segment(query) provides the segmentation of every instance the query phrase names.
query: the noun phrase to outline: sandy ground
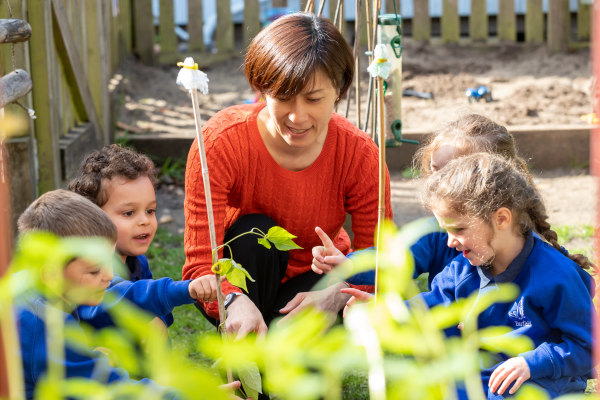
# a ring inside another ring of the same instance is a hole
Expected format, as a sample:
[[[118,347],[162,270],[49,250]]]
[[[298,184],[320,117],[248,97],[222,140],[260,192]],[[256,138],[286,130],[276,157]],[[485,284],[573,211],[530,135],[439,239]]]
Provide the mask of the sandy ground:
[[[432,92],[434,96],[433,101],[403,96],[402,103],[402,121],[404,129],[430,131],[466,112],[481,113],[504,125],[583,124],[581,116],[592,111],[589,49],[554,56],[543,47],[505,46],[419,46],[407,40],[404,44],[403,61],[403,89]],[[124,132],[167,133],[194,136],[193,114],[188,96],[174,84],[179,69],[171,66],[155,67],[143,66],[132,61],[123,66],[115,78],[118,85],[115,93],[119,100],[118,121]],[[552,224],[564,225],[595,224],[596,201],[597,193],[595,180],[584,170],[572,171],[552,171],[537,175],[537,182],[544,195]],[[206,120],[224,107],[253,99],[254,95],[244,78],[241,67],[244,60],[240,57],[204,69],[210,80],[210,94],[201,97],[201,117]],[[419,206],[417,192],[418,181],[404,179],[395,175],[392,184],[395,218],[399,225],[425,214]],[[163,186],[159,192],[159,219],[166,214],[174,221],[164,224],[174,232],[181,231],[183,224],[181,206],[183,199],[183,188]],[[493,101],[468,103],[464,90],[484,84],[491,88]],[[363,102],[366,102],[367,82],[366,59],[362,59],[361,71]],[[355,104],[351,102],[348,116],[352,122],[355,117]],[[343,115],[346,107],[343,100],[338,109]]]

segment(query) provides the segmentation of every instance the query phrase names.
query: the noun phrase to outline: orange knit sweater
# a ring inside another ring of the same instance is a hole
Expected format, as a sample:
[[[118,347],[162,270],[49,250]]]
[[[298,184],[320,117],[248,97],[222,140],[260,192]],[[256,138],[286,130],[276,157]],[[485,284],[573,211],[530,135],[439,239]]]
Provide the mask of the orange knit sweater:
[[[378,148],[370,138],[344,118],[334,113],[329,123],[327,137],[321,153],[312,165],[301,171],[286,170],[275,162],[262,141],[257,124],[257,115],[265,103],[230,107],[218,113],[205,124],[203,132],[210,178],[217,245],[222,244],[225,230],[241,215],[259,213],[269,216],[280,226],[298,237],[294,241],[304,249],[291,251],[285,280],[310,270],[312,259],[311,248],[322,244],[313,229],[319,225],[334,241],[339,249],[346,253],[350,250],[350,240],[342,228],[347,213],[352,216],[352,230],[354,234],[354,247],[358,249],[373,246],[378,210]],[[211,249],[201,166],[196,140],[190,148],[186,167],[184,208],[186,221],[184,245],[187,258],[183,268],[183,280],[211,273]],[[389,175],[386,180],[386,218],[392,218]],[[218,308],[216,302],[204,305],[208,315],[218,317]],[[224,280],[223,285],[224,293],[241,291]]]

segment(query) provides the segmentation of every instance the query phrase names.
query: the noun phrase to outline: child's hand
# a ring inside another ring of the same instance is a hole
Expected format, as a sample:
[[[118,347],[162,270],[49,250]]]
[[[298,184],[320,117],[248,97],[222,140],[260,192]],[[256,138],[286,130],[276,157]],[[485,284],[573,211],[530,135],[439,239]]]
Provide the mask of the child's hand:
[[[219,387],[227,392],[235,392],[235,389],[236,390],[240,389],[241,385],[241,381],[237,380],[230,383],[224,384]],[[239,397],[232,393],[231,393],[229,397],[233,400],[243,400],[243,399]]]
[[[316,227],[315,231],[323,243],[323,246],[316,246],[312,248],[313,261],[311,267],[314,272],[318,274],[327,273],[336,266],[347,260],[344,254],[338,249],[334,245],[332,241],[329,237],[320,227]]]
[[[190,296],[192,299],[206,302],[210,302],[215,300],[217,296],[216,278],[214,274],[209,274],[198,278],[191,281],[188,287]]]
[[[514,394],[524,382],[530,378],[530,370],[526,360],[522,357],[513,357],[498,366],[491,375],[488,385],[492,393],[497,392],[497,394],[502,395],[512,382],[515,382],[512,388],[510,389],[509,394]]]
[[[351,305],[358,301],[367,301],[372,298],[373,295],[367,292],[362,291],[358,289],[352,288],[346,288],[339,290],[343,293],[349,294],[353,296],[347,302],[343,312],[343,317],[345,318],[348,310]]]

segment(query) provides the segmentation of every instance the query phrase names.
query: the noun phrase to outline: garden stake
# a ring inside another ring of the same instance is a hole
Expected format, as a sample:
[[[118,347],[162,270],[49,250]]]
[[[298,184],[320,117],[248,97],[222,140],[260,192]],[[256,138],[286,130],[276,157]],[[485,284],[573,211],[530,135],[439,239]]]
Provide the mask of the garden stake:
[[[379,126],[378,131],[379,153],[379,192],[378,215],[378,220],[376,236],[377,241],[376,246],[375,275],[375,301],[377,301],[378,277],[378,271],[381,248],[381,243],[382,227],[385,215],[385,184],[386,180],[385,145],[385,130],[384,107],[384,81],[389,75],[391,67],[391,63],[387,60],[387,49],[385,45],[377,44],[374,51],[374,60],[369,66],[367,70],[373,78],[377,78],[378,106],[378,118]]]
[[[196,132],[196,136],[202,169],[202,173],[208,217],[212,257],[212,264],[215,265],[218,261],[218,254],[214,221],[209,174],[202,134],[201,125],[201,118],[198,100],[198,89],[204,94],[208,94],[208,78],[206,74],[198,69],[198,66],[191,57],[187,57],[183,63],[179,62],[177,65],[182,67],[178,75],[176,83],[189,91],[191,97],[195,123]],[[223,294],[221,286],[221,275],[217,272],[215,272],[217,291],[217,297],[219,313],[219,330],[224,333],[226,317],[223,298]],[[233,381],[230,369],[227,369],[228,383]]]

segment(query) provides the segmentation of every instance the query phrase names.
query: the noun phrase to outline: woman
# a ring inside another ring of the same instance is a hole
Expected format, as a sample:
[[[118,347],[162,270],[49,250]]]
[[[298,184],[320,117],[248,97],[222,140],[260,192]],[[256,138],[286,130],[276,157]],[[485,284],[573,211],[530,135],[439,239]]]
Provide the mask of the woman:
[[[211,181],[212,199],[218,245],[257,226],[265,233],[273,225],[279,225],[298,237],[296,241],[303,249],[283,252],[258,246],[254,235],[247,235],[235,240],[224,254],[244,266],[256,282],[248,282],[248,295],[227,282],[223,283],[228,314],[226,330],[242,336],[252,331],[263,333],[272,319],[283,314],[293,314],[311,304],[336,314],[350,297],[338,289],[349,286],[342,282],[320,291],[308,292],[321,277],[311,271],[311,248],[320,242],[313,228],[318,225],[334,240],[336,247],[346,254],[350,249],[350,239],[342,227],[347,213],[351,215],[355,249],[372,246],[377,217],[378,191],[378,150],[371,139],[347,120],[332,111],[352,82],[354,62],[349,46],[331,22],[311,14],[297,13],[281,17],[262,31],[251,43],[245,61],[245,73],[251,86],[263,95],[265,103],[230,107],[216,114],[204,127],[204,138]],[[211,273],[211,252],[204,191],[197,142],[190,149],[186,171],[186,195],[184,208],[186,216],[184,279]],[[218,307],[214,302],[201,304],[202,311],[211,318],[218,318]],[[386,217],[392,218],[388,178],[387,176]]]

